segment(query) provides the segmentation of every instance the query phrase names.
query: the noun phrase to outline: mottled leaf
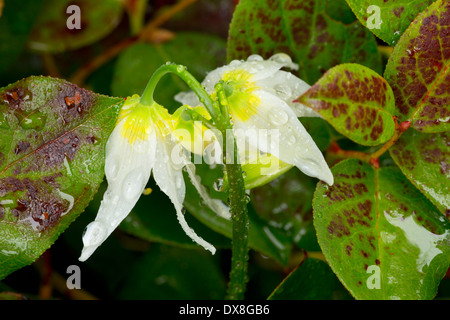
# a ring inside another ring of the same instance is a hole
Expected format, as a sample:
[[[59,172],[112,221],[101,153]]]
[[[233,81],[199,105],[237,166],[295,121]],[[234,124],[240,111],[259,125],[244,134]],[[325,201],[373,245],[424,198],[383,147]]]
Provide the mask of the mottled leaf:
[[[409,130],[402,135],[400,139],[390,150],[390,155],[408,179],[431,200],[440,211],[448,217],[450,217],[450,131],[432,134],[426,134],[413,130]]]
[[[300,67],[299,76],[305,81],[312,84],[328,69],[341,63],[359,63],[381,72],[381,62],[374,36],[357,21],[347,24],[334,20],[330,11],[336,11],[340,14],[339,5],[329,6],[326,1],[318,0],[263,0],[259,1],[249,0],[241,0],[236,8],[230,28],[228,44],[228,60],[237,59],[245,59],[252,54],[259,54],[266,59],[278,52],[284,52],[290,55]],[[348,7],[344,1],[339,1],[341,6]]]
[[[404,1],[388,0],[346,0],[362,24],[365,26],[377,36],[388,44],[394,46],[416,16],[435,0],[408,0]]]
[[[307,258],[288,275],[271,294],[268,298],[268,300],[328,300],[332,299],[333,290],[337,281],[335,276],[329,266],[325,262],[311,258]]]
[[[4,72],[16,59],[22,51],[27,41],[34,23],[39,15],[36,13],[40,12],[43,0],[22,0],[20,6],[25,8],[26,6],[27,10],[18,10],[18,6],[17,2],[8,0],[4,6],[0,2],[0,74]],[[3,6],[3,13],[1,12]]]
[[[300,97],[299,101],[315,110],[323,116],[337,131],[360,144],[368,146],[378,145],[387,141],[393,136],[395,125],[392,114],[394,110],[394,98],[392,90],[385,80],[373,70],[357,64],[342,64],[327,71],[322,78]]]
[[[103,178],[104,147],[108,137],[114,127],[120,104],[122,99],[102,96],[78,87],[63,80],[44,77],[30,77],[0,89],[0,279],[11,272],[34,261],[56,240],[58,236],[85,208],[97,190]]]
[[[29,47],[34,50],[41,52],[59,53],[65,51],[77,49],[84,46],[92,44],[102,39],[118,26],[123,12],[123,7],[121,1],[115,0],[104,0],[100,2],[96,0],[45,0],[42,10],[42,14],[39,15],[29,39]],[[68,7],[73,5],[78,7],[80,11],[72,9]]]
[[[225,63],[225,41],[215,36],[193,32],[179,32],[173,40],[163,44],[157,45],[153,45],[146,43],[139,43],[130,47],[120,55],[116,65],[112,83],[112,94],[116,96],[128,96],[134,93],[141,93],[145,88],[149,79],[155,70],[163,64],[167,62],[171,62],[187,66],[189,71],[200,81],[206,76],[206,73]],[[180,92],[189,90],[185,83],[175,75],[169,75],[161,79],[155,92],[155,100],[169,109],[173,109],[179,105],[174,99],[175,95]]]
[[[332,169],[336,183],[330,187],[322,183],[318,184],[313,202],[314,212],[314,222],[317,232],[318,240],[324,254],[330,265],[341,281],[356,299],[432,299],[436,294],[439,283],[447,271],[450,261],[450,226],[448,222],[432,204],[404,176],[398,168],[390,167],[375,169],[366,163],[351,159],[340,163]]]
[[[429,7],[415,19],[399,40],[388,62],[385,72],[385,78],[391,86],[394,92],[399,119],[403,121],[410,120],[415,129],[425,132],[442,132],[450,129],[450,69],[450,2],[438,0]]]

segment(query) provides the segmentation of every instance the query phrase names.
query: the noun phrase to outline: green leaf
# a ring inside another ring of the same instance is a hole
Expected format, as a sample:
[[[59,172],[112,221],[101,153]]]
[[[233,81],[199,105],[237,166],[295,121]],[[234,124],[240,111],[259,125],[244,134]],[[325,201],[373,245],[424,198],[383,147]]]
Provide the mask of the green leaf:
[[[267,184],[251,190],[251,199],[256,212],[262,218],[270,225],[278,227],[283,232],[290,237],[291,241],[301,248],[308,250],[319,251],[314,229],[312,225],[312,200],[314,190],[317,180],[309,177],[300,172],[297,168],[293,168],[276,179]]]
[[[250,0],[241,0],[236,8],[230,28],[228,44],[228,60],[237,59],[245,59],[252,54],[258,54],[267,58],[278,52],[288,53],[300,67],[299,76],[308,83],[314,83],[328,69],[341,63],[359,63],[381,72],[381,61],[374,36],[357,21],[347,25],[330,17],[334,11],[341,13],[340,7],[348,7],[344,1],[340,1],[341,5],[328,6],[327,1],[317,0],[277,0],[273,1],[265,0],[258,1]]]
[[[249,247],[265,255],[274,259],[284,265],[288,263],[292,247],[292,243],[290,238],[285,231],[271,225],[271,224],[257,215],[251,201],[248,206],[249,216]],[[196,218],[211,229],[231,239],[232,235],[232,228],[231,221],[219,216],[206,206],[204,204],[194,186],[190,183],[186,183],[186,195],[184,204],[188,211]],[[223,176],[223,171],[221,167],[217,167],[213,170],[208,164],[196,165],[197,173],[201,178],[202,184],[210,191],[213,198],[221,199],[226,202],[229,195],[225,192],[218,192],[214,190],[214,183]]]
[[[17,58],[22,51],[27,41],[33,25],[40,13],[42,4],[42,0],[22,0],[19,7],[25,7],[27,10],[19,10],[17,2],[7,0],[3,8],[3,12],[0,12],[0,74],[4,72]]]
[[[446,132],[433,134],[426,134],[413,130],[407,130],[390,150],[390,155],[405,175],[442,213],[449,217],[450,213],[450,151],[449,147],[450,143],[450,132]]]
[[[321,79],[299,98],[300,102],[310,107],[319,113],[339,132],[357,143],[367,146],[374,146],[388,141],[395,132],[395,124],[392,114],[394,110],[394,97],[391,88],[383,78],[371,69],[358,64],[342,64],[327,71]]]
[[[438,0],[429,7],[415,19],[399,40],[388,62],[385,72],[385,78],[392,87],[395,97],[396,107],[400,121],[411,121],[411,125],[416,129],[425,132],[441,132],[450,130],[450,93],[448,89],[450,85],[450,41],[448,41],[450,29],[450,2]]]
[[[214,256],[203,250],[189,250],[165,246],[152,246],[152,248],[136,261],[128,271],[130,275],[118,293],[120,299],[182,300],[191,299],[223,299],[225,295],[225,280],[222,275],[218,264]]]
[[[307,258],[290,273],[268,298],[268,300],[328,300],[332,299],[333,290],[335,286],[336,278],[327,263],[313,258]]]
[[[97,190],[103,178],[104,149],[107,139],[115,126],[115,122],[122,99],[98,95],[62,80],[45,77],[30,77],[0,89],[0,267],[0,278],[34,261],[50,246],[67,227],[85,208]]]
[[[104,0],[100,3],[96,0],[45,0],[42,11],[39,15],[30,37],[28,45],[31,49],[39,52],[60,53],[65,51],[77,49],[94,43],[105,37],[117,27],[122,17],[123,9],[121,2],[116,0]],[[66,12],[70,5],[75,5],[79,7],[80,29],[69,27],[77,20],[77,13],[73,11]]]
[[[368,164],[351,158],[340,163],[332,169],[335,179],[334,185],[330,187],[319,182],[313,201],[314,221],[319,243],[325,256],[333,270],[344,285],[356,299],[431,299],[435,296],[439,284],[446,272],[450,263],[450,224],[439,212],[404,176],[398,168],[390,167],[375,169]]]
[[[377,36],[388,44],[394,46],[416,16],[435,0],[406,0],[401,2],[393,0],[346,0],[346,1],[355,13],[361,23]]]
[[[225,63],[225,41],[215,36],[200,33],[190,32],[179,32],[173,40],[163,44],[157,45],[153,45],[145,43],[140,43],[133,45],[124,51],[119,57],[116,66],[112,84],[112,94],[116,96],[130,96],[131,94],[143,92],[150,77],[156,69],[167,62],[172,62],[179,64],[186,65],[190,73],[195,77],[201,81],[206,75],[206,73]],[[175,108],[180,105],[173,100],[176,93],[190,90],[185,83],[175,75],[170,75],[161,79],[155,92],[155,100],[170,110]]]

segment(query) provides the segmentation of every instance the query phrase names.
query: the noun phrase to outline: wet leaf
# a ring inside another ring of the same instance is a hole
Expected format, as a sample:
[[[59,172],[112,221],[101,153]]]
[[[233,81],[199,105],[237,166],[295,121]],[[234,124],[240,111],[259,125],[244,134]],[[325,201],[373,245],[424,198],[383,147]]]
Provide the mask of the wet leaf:
[[[390,150],[390,155],[405,175],[418,189],[422,191],[429,200],[444,214],[448,217],[450,216],[450,141],[450,132],[446,132],[433,134],[426,134],[413,130],[408,130]]]
[[[129,273],[127,280],[118,293],[120,299],[150,299],[154,300],[193,299],[223,299],[225,294],[225,281],[215,257],[203,250],[189,250],[165,246],[153,246],[148,252],[134,263]]]
[[[145,88],[150,77],[156,69],[167,62],[172,62],[179,64],[186,65],[189,71],[201,82],[206,75],[206,73],[225,63],[225,43],[222,39],[215,36],[200,33],[190,32],[179,32],[173,40],[163,44],[157,45],[153,45],[145,43],[139,43],[130,47],[121,54],[116,64],[112,85],[112,94],[116,96],[128,96],[135,93],[141,93]],[[181,91],[189,91],[189,89],[183,81],[174,75],[168,75],[161,79],[155,92],[155,100],[159,103],[172,110],[180,104],[174,101],[174,96]]]
[[[337,5],[329,6],[326,1],[318,0],[255,1],[251,0],[241,0],[236,8],[230,28],[228,46],[228,60],[237,59],[245,59],[252,54],[259,54],[266,59],[278,52],[288,53],[300,67],[299,76],[306,82],[311,84],[321,77],[324,72],[330,68],[341,63],[359,63],[381,72],[381,61],[374,36],[357,21],[349,24],[344,24],[331,18],[335,10],[338,15],[342,12]],[[344,1],[340,1],[341,6],[348,7]]]
[[[265,220],[257,215],[251,201],[248,206],[249,214],[249,247],[265,255],[274,259],[284,265],[288,263],[290,254],[292,249],[292,243],[290,238],[285,231],[273,226]],[[214,231],[231,239],[232,235],[232,228],[231,221],[219,216],[206,206],[191,183],[186,183],[186,195],[184,204],[187,209],[194,217]],[[214,191],[213,183],[218,179],[222,178],[223,172],[219,166],[212,170],[206,163],[201,165],[196,165],[197,169],[197,173],[202,179],[202,184],[209,190],[212,197],[226,201],[228,196],[226,192],[220,192]]]
[[[39,15],[38,12],[40,12],[43,0],[23,0],[20,5],[27,8],[27,10],[17,10],[17,4],[12,1],[7,1],[4,8],[0,2],[0,74],[4,72],[15,61],[24,48],[34,23]],[[3,7],[3,12],[1,12],[2,7]]]
[[[416,16],[430,5],[434,0],[413,0],[401,1],[401,2],[393,0],[345,0],[353,10],[361,23],[377,36],[388,44],[394,46]]]
[[[45,0],[42,10],[42,14],[39,15],[30,37],[28,45],[33,50],[41,52],[60,53],[65,51],[77,49],[94,43],[100,40],[110,33],[119,23],[123,13],[123,9],[121,1],[115,0],[104,0],[100,3],[96,0]],[[79,11],[70,9],[69,6],[78,6]]]
[[[307,258],[288,275],[271,294],[268,298],[268,300],[328,300],[332,299],[333,290],[337,281],[335,276],[327,263],[313,258]]]
[[[341,281],[356,299],[431,299],[435,296],[439,284],[446,272],[450,262],[450,224],[440,213],[404,176],[397,167],[386,167],[377,170],[365,163],[351,159],[340,163],[332,169],[336,183],[330,187],[322,183],[318,185],[313,202],[314,214],[314,221],[320,246],[331,267]]]
[[[108,136],[112,132],[122,99],[98,95],[62,80],[45,77],[30,77],[0,89],[0,279],[11,272],[34,261],[57,239],[59,235],[86,207],[98,188],[103,178],[104,149]]]
[[[319,113],[339,132],[357,143],[368,146],[378,145],[387,141],[392,137],[395,129],[395,123],[393,119],[394,103],[394,98],[392,90],[385,80],[373,70],[357,64],[342,64],[331,69],[303,95],[298,99],[304,104],[310,107]]]
[[[308,250],[319,250],[315,236],[315,231],[312,225],[312,203],[313,193],[317,180],[304,175],[297,168],[293,168],[276,179],[260,187],[251,190],[251,197],[253,205],[257,214],[271,225],[278,228],[292,239],[290,240],[301,248]]]
[[[449,39],[450,25],[450,2],[438,0],[429,7],[415,19],[399,40],[388,62],[385,72],[385,78],[392,87],[395,97],[396,108],[398,112],[399,120],[403,121],[410,120],[413,127],[418,130],[425,132],[442,132],[450,129],[450,98],[449,94],[450,80],[450,43]]]

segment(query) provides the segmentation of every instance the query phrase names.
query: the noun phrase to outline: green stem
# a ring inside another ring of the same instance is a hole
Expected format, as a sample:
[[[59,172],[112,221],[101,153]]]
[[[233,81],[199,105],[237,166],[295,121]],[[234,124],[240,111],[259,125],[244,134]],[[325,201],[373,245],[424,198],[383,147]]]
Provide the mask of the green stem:
[[[210,114],[212,118],[220,121],[221,117],[218,106],[214,102],[210,96],[208,95],[200,83],[187,71],[185,66],[170,63],[161,66],[154,72],[147,85],[141,97],[141,103],[145,105],[151,105],[154,103],[154,99],[153,95],[156,87],[162,77],[168,73],[173,73],[177,75],[196,93],[199,98],[200,102],[205,106],[207,110]]]
[[[227,174],[229,185],[229,201],[232,223],[232,255],[230,276],[227,294],[227,299],[232,300],[243,300],[248,280],[247,272],[248,270],[248,241],[249,221],[247,207],[247,196],[245,190],[245,184],[239,159],[239,155],[229,116],[227,101],[222,81],[216,85],[216,90],[224,121],[221,126],[222,136],[226,137],[225,150],[225,167]]]

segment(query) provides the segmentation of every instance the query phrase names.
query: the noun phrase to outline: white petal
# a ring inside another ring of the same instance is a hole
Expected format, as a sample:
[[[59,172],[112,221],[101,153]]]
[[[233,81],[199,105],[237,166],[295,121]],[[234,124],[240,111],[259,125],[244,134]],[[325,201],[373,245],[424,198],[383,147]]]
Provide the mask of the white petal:
[[[312,109],[300,103],[294,101],[307,91],[310,87],[307,83],[302,80],[291,73],[280,70],[271,77],[271,78],[258,81],[257,86],[262,88],[266,91],[270,92],[278,96],[290,106],[298,117],[322,117]]]
[[[200,105],[200,102],[198,97],[194,92],[190,91],[191,92],[181,92],[175,95],[174,100],[175,98],[175,101],[179,102],[183,105],[186,105],[194,107]]]
[[[83,236],[83,242],[84,246],[79,261],[85,261],[100,246],[130,212],[135,205],[143,191],[149,179],[154,160],[155,144],[155,137],[154,132],[150,135],[149,139],[145,141],[137,141],[132,145],[122,136],[120,132],[122,125],[120,124],[116,126],[107,143],[105,163],[105,169],[108,185],[95,220],[95,221],[88,225]]]
[[[230,219],[231,215],[228,206],[220,200],[211,198],[205,188],[201,183],[201,179],[195,172],[195,165],[191,163],[186,165],[187,171],[194,186],[199,193],[206,205],[207,206],[220,216],[226,219]]]
[[[256,147],[263,152],[270,153],[285,162],[296,166],[307,175],[321,179],[329,184],[333,184],[333,176],[321,152],[289,106],[282,100],[276,96],[262,90],[254,92],[261,100],[260,104],[257,108],[257,113],[251,116],[245,122],[235,119],[234,128],[237,138],[243,132],[247,132],[245,135],[251,145]],[[258,129],[255,134],[255,129]]]
[[[157,139],[156,154],[156,160],[153,172],[154,179],[160,188],[171,200],[176,210],[178,220],[182,228],[189,237],[195,242],[215,254],[215,249],[213,246],[197,235],[193,229],[189,227],[184,217],[183,210],[182,212],[185,193],[185,184],[183,178],[182,170],[179,164],[175,164],[171,156],[173,148],[176,148],[177,144],[169,137],[167,137],[163,140]]]

